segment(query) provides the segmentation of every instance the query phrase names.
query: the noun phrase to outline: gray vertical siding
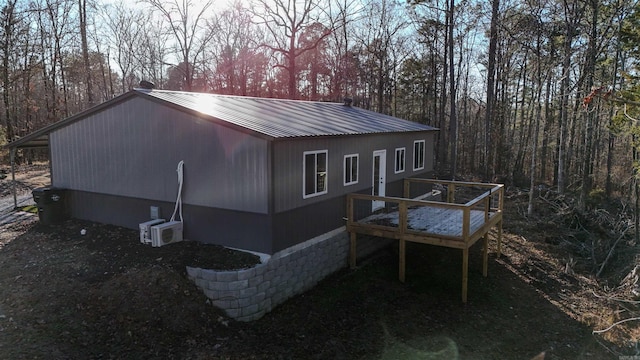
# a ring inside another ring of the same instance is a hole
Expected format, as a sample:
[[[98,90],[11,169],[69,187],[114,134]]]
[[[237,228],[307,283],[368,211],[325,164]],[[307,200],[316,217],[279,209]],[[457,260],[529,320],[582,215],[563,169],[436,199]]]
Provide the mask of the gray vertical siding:
[[[270,167],[267,141],[158,104],[142,98],[136,97],[50,133],[53,186],[89,192],[170,202],[175,201],[177,190],[177,179],[176,168],[179,161],[184,160],[184,179],[183,200],[185,204],[261,213],[269,213],[269,181]]]
[[[270,236],[271,232],[271,220],[269,215],[250,212],[236,211],[190,205],[185,205],[184,234],[185,239],[260,252],[270,254],[274,252]],[[170,217],[174,207],[173,202],[160,202],[142,199],[76,191],[70,191],[68,194],[72,217],[80,219],[116,225],[134,229],[138,229],[138,224],[149,219],[149,205],[159,206],[161,215],[164,219]]]
[[[405,178],[419,175],[433,170],[433,132],[429,132],[367,135],[336,137],[324,137],[277,141],[273,143],[274,151],[274,183],[274,212],[278,213],[321,202],[350,193],[363,191],[372,187],[373,150],[386,150],[386,183],[391,183]],[[328,194],[303,199],[302,192],[303,171],[302,164],[304,151],[328,149]],[[343,162],[346,154],[359,154],[358,184],[343,186]],[[413,144],[414,140],[425,140],[425,166],[423,170],[413,171]],[[395,148],[406,147],[405,172],[394,174]]]

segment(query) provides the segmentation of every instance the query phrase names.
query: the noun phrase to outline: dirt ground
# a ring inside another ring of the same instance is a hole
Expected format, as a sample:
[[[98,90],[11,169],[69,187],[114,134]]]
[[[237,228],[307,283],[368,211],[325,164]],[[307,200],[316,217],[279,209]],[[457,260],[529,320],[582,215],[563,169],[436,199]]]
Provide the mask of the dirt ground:
[[[636,355],[640,332],[639,321],[629,321],[597,335],[592,331],[605,329],[615,322],[639,316],[638,303],[621,283],[637,263],[638,245],[629,240],[621,241],[598,282],[589,259],[570,246],[578,233],[565,223],[555,221],[550,207],[539,201],[539,215],[525,218],[526,194],[510,192],[505,205],[505,230],[503,255],[498,259],[492,242],[488,278],[482,277],[480,246],[473,247],[470,257],[469,298],[467,305],[460,303],[461,251],[418,244],[408,245],[406,284],[397,281],[397,248],[388,248],[361,262],[356,270],[345,269],[327,278],[315,288],[280,305],[262,319],[252,323],[240,323],[223,316],[186,277],[185,265],[222,269],[250,267],[259,260],[252,255],[215,246],[185,242],[157,248],[139,244],[137,231],[75,220],[52,226],[42,226],[35,216],[0,227],[0,359],[424,359],[530,359],[544,350],[547,359],[618,359],[623,355]]]

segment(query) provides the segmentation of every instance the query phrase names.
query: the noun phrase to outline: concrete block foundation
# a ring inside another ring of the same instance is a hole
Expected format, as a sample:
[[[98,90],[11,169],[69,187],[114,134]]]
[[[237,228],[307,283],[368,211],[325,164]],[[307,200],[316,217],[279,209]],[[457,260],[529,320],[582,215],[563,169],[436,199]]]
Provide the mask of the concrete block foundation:
[[[349,248],[349,235],[343,227],[279,252],[252,268],[232,271],[224,271],[187,267],[187,273],[189,277],[217,307],[221,308],[230,317],[244,322],[257,320],[288,299],[310,289],[327,276],[348,266]],[[393,240],[358,236],[358,258],[364,257],[391,244]]]

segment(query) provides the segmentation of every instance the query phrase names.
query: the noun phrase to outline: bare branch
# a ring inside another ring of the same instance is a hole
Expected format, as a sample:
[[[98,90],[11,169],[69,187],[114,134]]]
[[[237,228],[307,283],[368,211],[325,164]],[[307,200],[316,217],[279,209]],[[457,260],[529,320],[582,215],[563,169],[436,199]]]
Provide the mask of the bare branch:
[[[617,322],[613,324],[607,328],[602,330],[595,330],[591,333],[595,334],[598,334],[606,332],[610,330],[616,326],[630,321],[635,321],[640,320],[640,317],[633,317],[631,318],[625,319]]]

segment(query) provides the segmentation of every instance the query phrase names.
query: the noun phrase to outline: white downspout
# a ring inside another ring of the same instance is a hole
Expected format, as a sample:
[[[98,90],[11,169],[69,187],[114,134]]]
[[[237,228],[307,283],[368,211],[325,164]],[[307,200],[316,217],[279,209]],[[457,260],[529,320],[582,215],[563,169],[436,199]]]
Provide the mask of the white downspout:
[[[175,206],[174,211],[170,220],[171,221],[175,221],[176,214],[178,214],[180,218],[180,222],[183,222],[182,209],[182,198],[183,176],[183,171],[184,161],[180,161],[176,170],[178,179],[178,192]]]

